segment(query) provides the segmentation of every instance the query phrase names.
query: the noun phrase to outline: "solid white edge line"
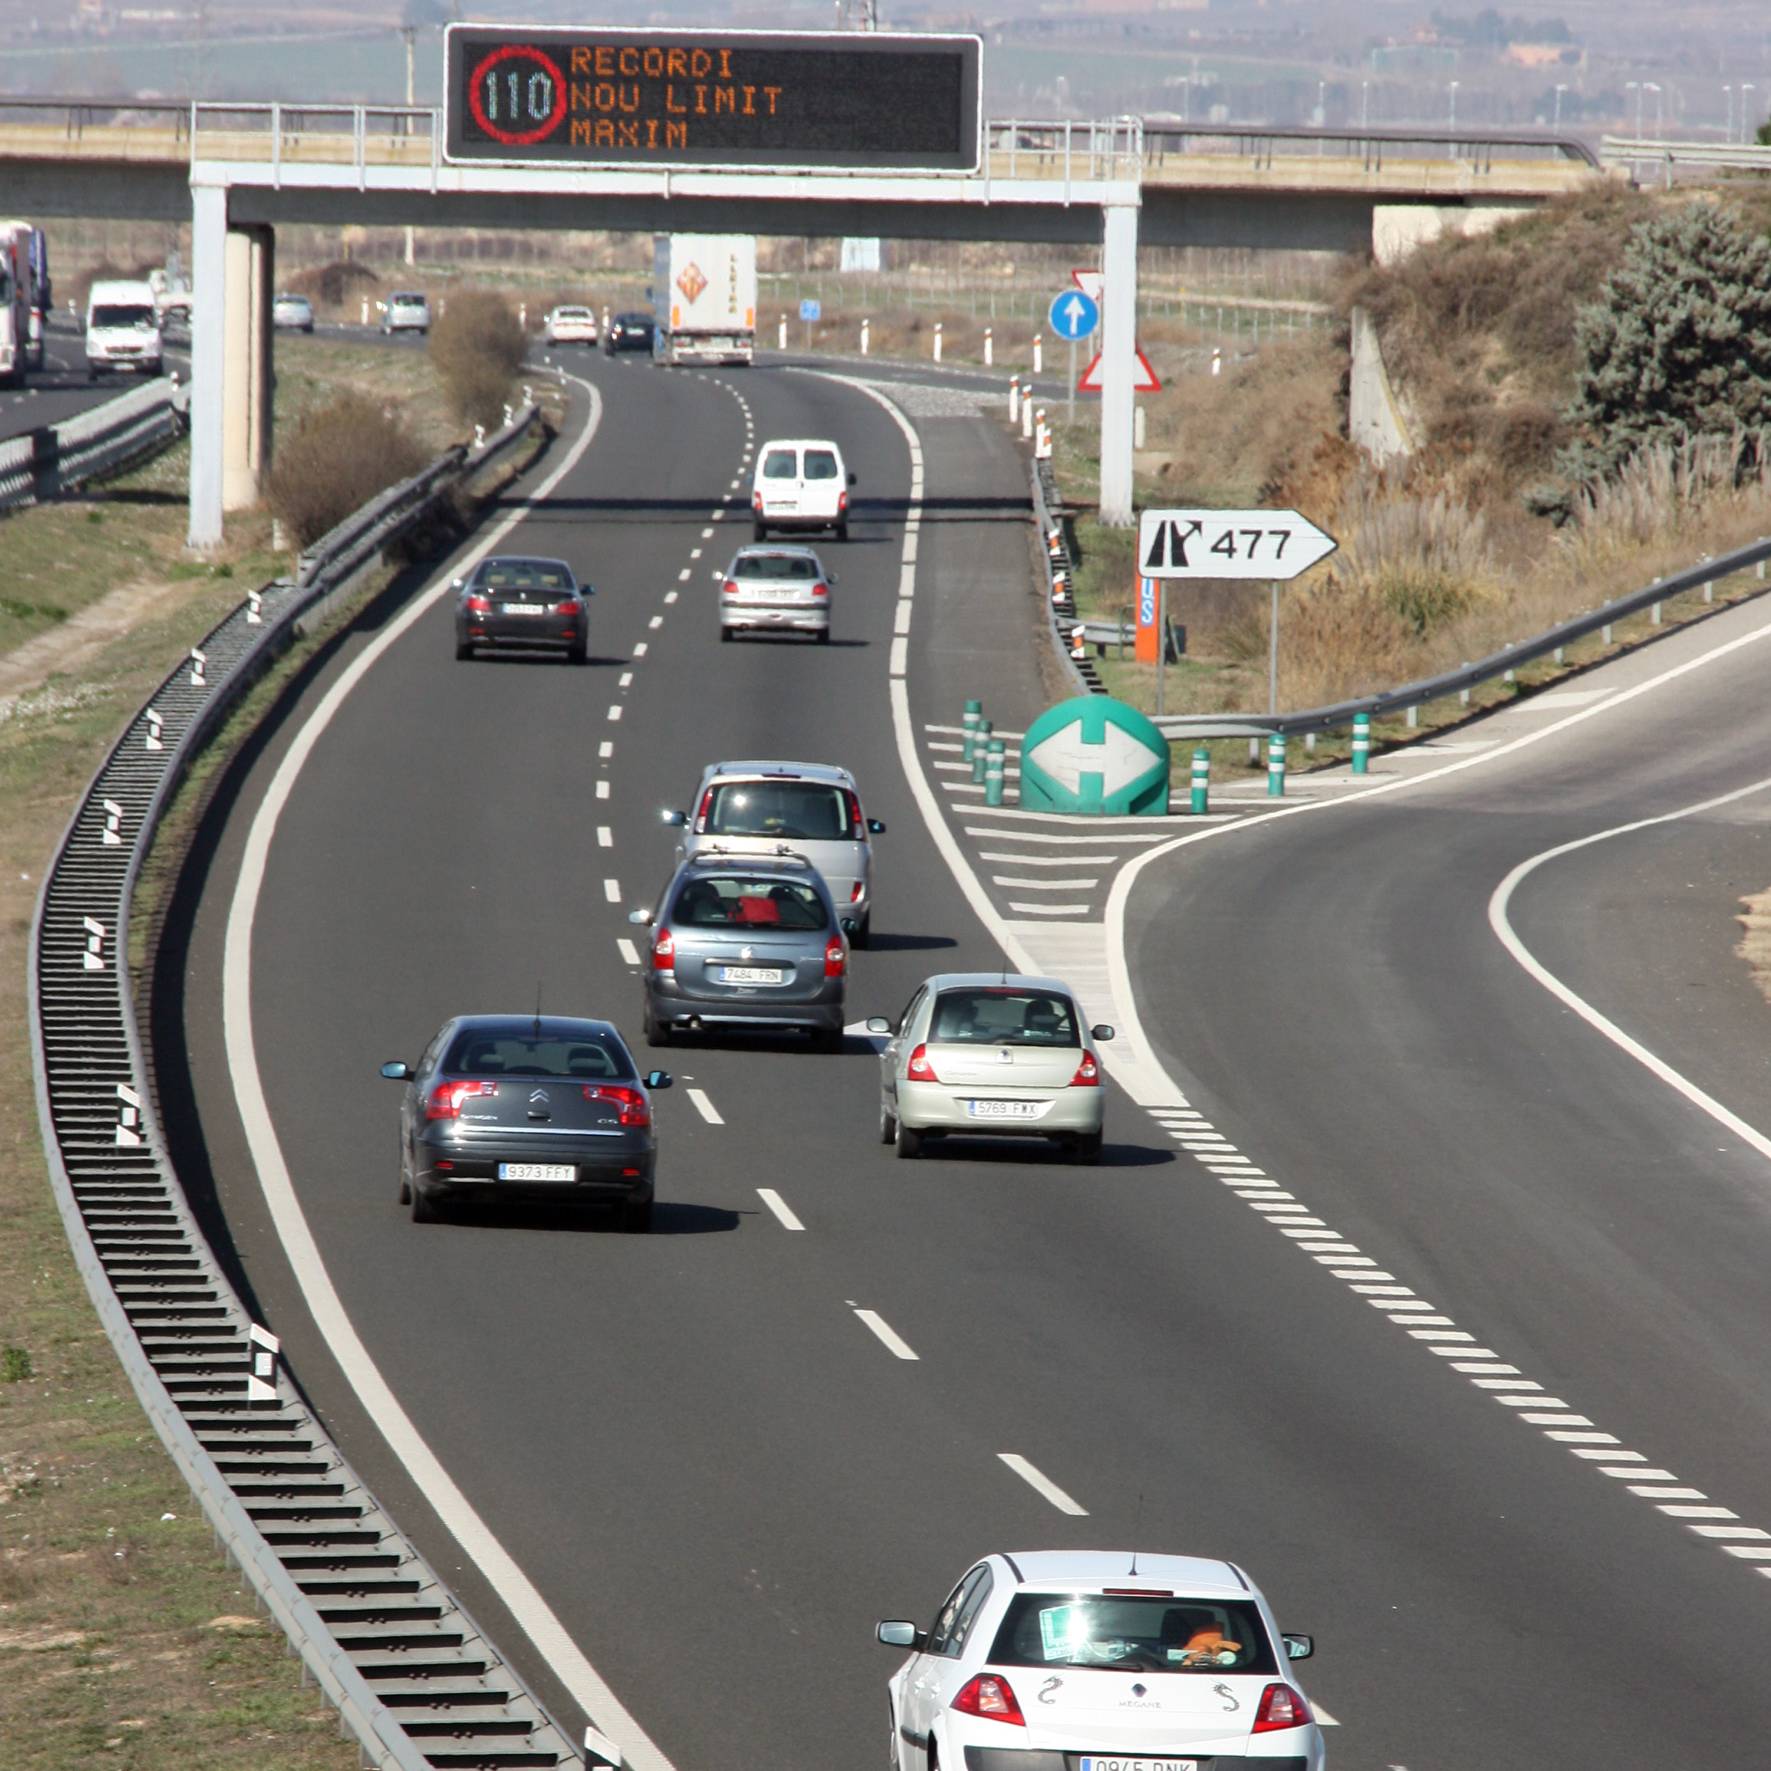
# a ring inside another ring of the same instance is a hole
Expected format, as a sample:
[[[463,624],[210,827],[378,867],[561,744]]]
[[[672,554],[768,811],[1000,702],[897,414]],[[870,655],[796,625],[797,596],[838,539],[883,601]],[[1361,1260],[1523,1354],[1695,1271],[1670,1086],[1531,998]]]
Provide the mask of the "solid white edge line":
[[[804,1231],[805,1227],[776,1190],[759,1186],[757,1193],[767,1207],[788,1231]]]
[[[878,1313],[870,1309],[855,1308],[854,1313],[893,1355],[901,1360],[914,1362],[919,1361],[919,1356],[884,1320]]]
[[[705,1091],[698,1087],[690,1086],[684,1092],[707,1124],[717,1126],[725,1123],[722,1117]]]
[[[575,1703],[621,1746],[634,1771],[674,1771],[674,1767],[596,1671],[530,1578],[478,1513],[413,1422],[362,1341],[332,1281],[296,1194],[268,1108],[256,1054],[251,1004],[252,934],[276,824],[314,747],[348,697],[387,650],[449,592],[445,577],[390,621],[341,675],[295,736],[249,829],[226,925],[222,992],[224,1037],[236,1102],[250,1152],[276,1231],[319,1333],[384,1441]],[[587,393],[591,405],[584,432],[523,506],[503,519],[467,558],[476,564],[581,461],[601,423],[602,399],[592,384],[571,376]]]
[[[1044,1475],[1024,1457],[1017,1453],[1002,1452],[998,1454],[1000,1460],[1023,1479],[1038,1493],[1058,1510],[1072,1516],[1087,1517],[1087,1511],[1069,1495]]]

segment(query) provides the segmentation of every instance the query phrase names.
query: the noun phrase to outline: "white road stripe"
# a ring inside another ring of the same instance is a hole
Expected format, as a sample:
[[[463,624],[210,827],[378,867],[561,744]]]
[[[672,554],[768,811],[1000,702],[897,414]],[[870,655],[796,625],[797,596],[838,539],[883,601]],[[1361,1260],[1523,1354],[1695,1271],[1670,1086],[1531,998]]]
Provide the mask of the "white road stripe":
[[[605,826],[597,826],[597,841],[599,846],[606,848],[613,846],[613,833],[611,827]]]
[[[1087,1511],[1070,1496],[1044,1475],[1024,1457],[1018,1453],[999,1453],[999,1459],[1024,1480],[1038,1493],[1058,1510],[1072,1516],[1087,1517]]]
[[[633,650],[632,656],[637,659],[645,657],[648,650],[648,645],[646,641],[635,642]]]
[[[1037,856],[1003,852],[980,851],[980,859],[984,861],[1012,864],[1020,866],[1054,867],[1095,864],[1100,865],[1111,864],[1125,857],[1108,854]]]
[[[605,878],[604,883],[605,896],[609,903],[618,903],[622,900],[618,881],[613,878]]]
[[[631,967],[638,966],[640,962],[640,955],[634,942],[626,937],[617,937],[617,946],[624,963]]]
[[[1089,912],[1090,906],[1086,903],[1078,904],[1046,905],[1011,901],[1008,907],[1017,913],[1023,915],[1070,916],[1083,916]]]
[[[599,742],[598,754],[600,759],[606,760],[612,757],[614,749],[613,740],[606,739]]]
[[[666,605],[674,604],[678,599],[679,592],[673,589],[666,592],[663,600]]]
[[[607,718],[612,722],[618,722],[622,717],[622,708],[620,704],[612,704],[608,710]]]
[[[599,778],[595,784],[595,797],[600,800],[607,800],[610,796],[610,782],[605,778]]]
[[[698,1087],[691,1086],[686,1089],[686,1095],[695,1106],[706,1123],[717,1126],[726,1123],[704,1090]]]
[[[624,689],[631,686],[634,679],[634,673],[631,671],[626,671],[621,674],[618,679],[618,687]]]
[[[691,568],[685,567],[679,571],[679,583],[686,582],[691,578]]]
[[[702,531],[701,538],[704,542],[711,538],[714,532],[713,527],[707,527]],[[717,520],[719,512],[711,513],[710,520]]]
[[[704,550],[698,546],[691,549],[688,557],[692,561],[699,560],[702,556]]]
[[[664,618],[660,615],[655,615],[650,618],[648,625],[651,630],[655,630],[662,626]]]
[[[803,1231],[805,1227],[775,1189],[759,1187],[756,1192],[768,1208],[788,1231]]]
[[[855,1308],[854,1313],[898,1359],[916,1362],[920,1357],[909,1346],[883,1319],[878,1313],[869,1309]]]
[[[1061,891],[1066,890],[1089,890],[1099,884],[1098,877],[1087,876],[1050,879],[1029,878],[993,875],[993,884],[1014,889]]]

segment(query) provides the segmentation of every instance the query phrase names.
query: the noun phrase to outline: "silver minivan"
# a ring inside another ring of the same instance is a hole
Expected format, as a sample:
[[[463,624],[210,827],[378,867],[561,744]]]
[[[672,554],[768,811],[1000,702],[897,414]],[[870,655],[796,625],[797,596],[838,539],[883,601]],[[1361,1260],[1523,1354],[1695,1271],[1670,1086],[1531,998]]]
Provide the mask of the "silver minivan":
[[[851,946],[866,947],[871,932],[871,836],[885,831],[883,822],[865,817],[855,779],[849,771],[832,765],[780,762],[725,761],[709,765],[698,784],[693,813],[669,808],[662,813],[663,823],[684,831],[676,853],[680,862],[713,847],[729,855],[770,855],[785,850],[806,857],[823,877],[842,917],[853,923]]]

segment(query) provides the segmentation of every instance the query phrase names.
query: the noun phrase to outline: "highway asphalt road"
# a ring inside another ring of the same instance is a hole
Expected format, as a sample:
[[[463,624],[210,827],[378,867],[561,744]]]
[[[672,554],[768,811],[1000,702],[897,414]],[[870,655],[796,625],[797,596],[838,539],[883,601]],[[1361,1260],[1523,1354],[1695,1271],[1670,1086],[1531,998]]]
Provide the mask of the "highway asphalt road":
[[[447,605],[429,607],[315,733],[314,710],[398,614],[391,597],[323,658],[219,790],[154,990],[162,1106],[197,1201],[350,1457],[568,1721],[591,1687],[524,1639],[512,1583],[495,1592],[454,1546],[460,1507],[412,1481],[394,1422],[369,1420],[350,1392],[348,1340],[308,1315],[313,1273],[283,1252],[243,1134],[223,1028],[224,942],[245,840],[292,745],[312,745],[275,823],[251,934],[251,1018],[270,1121],[341,1308],[413,1424],[661,1755],[638,1763],[867,1767],[882,1757],[889,1653],[870,1642],[875,1617],[930,1614],[968,1560],[987,1548],[1139,1545],[1235,1556],[1320,1649],[1304,1684],[1335,1721],[1330,1757],[1341,1768],[1762,1763],[1768,1701],[1756,1672],[1760,1578],[1502,1407],[1275,1229],[1115,1090],[1101,1170],[999,1147],[905,1165],[875,1143],[876,1063],[858,1038],[841,1057],[736,1042],[673,1051],[678,1088],[661,1098],[660,1234],[639,1240],[545,1218],[414,1227],[395,1201],[395,1092],[374,1066],[415,1053],[448,1012],[543,1005],[638,1019],[625,910],[657,892],[672,846],[656,818],[717,755],[827,758],[856,768],[879,838],[876,949],[856,955],[850,1018],[898,1010],[927,971],[995,962],[998,950],[919,817],[902,739],[978,694],[1018,724],[1039,704],[1027,643],[1025,474],[994,416],[917,419],[925,486],[901,678],[890,677],[912,459],[897,420],[856,388],[793,370],[695,374],[585,358],[599,424],[582,458],[501,545],[564,554],[597,584],[590,665],[453,660]],[[1590,1049],[1488,933],[1483,907],[1512,861],[1748,757],[1750,729],[1644,784],[1621,780],[1616,740],[1556,749],[1517,777],[1487,774],[1186,849],[1146,866],[1130,903],[1139,1011],[1180,1086],[1274,1176],[1545,1388],[1750,1519],[1762,1517],[1763,1384],[1750,1358],[1759,1179],[1607,1047]],[[1674,943],[1652,907],[1706,832],[1671,826],[1617,874],[1598,853],[1531,877],[1515,907],[1526,936],[1593,988],[1674,1016],[1673,974],[1709,981],[1727,1013],[1682,1022],[1695,1057],[1727,1056],[1754,1021],[1725,949],[1729,890],[1755,885],[1749,829]],[[747,534],[747,440],[834,434],[861,476],[854,541],[828,550],[840,575],[832,646],[717,642],[710,572]],[[1612,917],[1660,969],[1618,962]],[[1013,1472],[1003,1454],[1024,1457],[1080,1516]]]
[[[28,369],[24,388],[0,389],[0,442],[49,424],[56,425],[139,385],[136,374],[107,375],[95,383],[88,382],[81,331],[62,314],[52,318],[43,369]],[[188,375],[188,343],[182,339],[168,343],[165,362],[182,376]]]

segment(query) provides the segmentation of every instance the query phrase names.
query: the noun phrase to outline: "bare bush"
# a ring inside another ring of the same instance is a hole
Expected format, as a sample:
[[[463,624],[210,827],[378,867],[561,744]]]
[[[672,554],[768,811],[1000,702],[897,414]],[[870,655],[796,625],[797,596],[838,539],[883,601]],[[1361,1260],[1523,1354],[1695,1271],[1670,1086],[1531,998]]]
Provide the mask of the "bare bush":
[[[381,280],[371,268],[355,260],[337,260],[301,270],[288,279],[286,287],[292,291],[306,295],[322,310],[333,313],[346,311],[367,296],[372,300]]]
[[[288,527],[298,547],[308,547],[381,490],[415,474],[426,463],[424,452],[396,412],[358,394],[346,391],[330,403],[307,414],[280,448],[270,477],[268,502],[274,514]]]
[[[492,292],[471,290],[449,296],[445,311],[435,318],[430,333],[430,355],[454,411],[462,420],[491,428],[502,422],[502,413],[523,362],[527,341],[514,309],[505,298]]]

